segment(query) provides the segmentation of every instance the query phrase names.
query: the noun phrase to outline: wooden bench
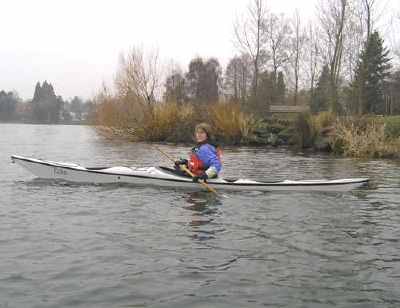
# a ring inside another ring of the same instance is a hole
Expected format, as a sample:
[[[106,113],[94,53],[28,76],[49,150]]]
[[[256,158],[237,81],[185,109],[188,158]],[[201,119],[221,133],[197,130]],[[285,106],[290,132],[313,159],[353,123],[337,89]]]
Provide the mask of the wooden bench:
[[[299,113],[309,111],[309,106],[300,106],[282,105],[271,105],[270,108],[269,113],[271,114],[282,113],[286,114],[291,113]]]

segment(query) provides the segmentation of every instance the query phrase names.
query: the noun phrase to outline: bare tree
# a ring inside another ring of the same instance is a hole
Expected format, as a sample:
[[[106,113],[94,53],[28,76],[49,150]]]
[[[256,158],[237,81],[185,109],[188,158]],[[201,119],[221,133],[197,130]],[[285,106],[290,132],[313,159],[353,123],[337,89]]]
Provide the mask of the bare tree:
[[[186,102],[185,85],[185,78],[181,68],[177,64],[171,63],[169,68],[169,72],[167,74],[165,82],[165,91],[163,94],[163,100],[167,103],[174,102],[180,107]]]
[[[277,76],[277,72],[280,67],[289,60],[290,56],[290,37],[292,30],[290,26],[289,19],[286,18],[284,14],[276,15],[272,13],[268,15],[267,20],[265,24],[267,37],[267,42],[269,49],[271,53],[272,69],[276,77]]]
[[[399,35],[400,31],[400,10],[396,12],[393,12],[393,14],[390,19],[390,27],[391,31],[390,35],[391,45],[391,50],[393,54],[397,57],[398,63],[400,63],[400,39]]]
[[[237,18],[234,24],[234,28],[235,44],[240,53],[246,54],[251,59],[253,68],[253,75],[252,88],[250,98],[251,107],[254,117],[257,113],[258,106],[257,97],[260,71],[267,61],[267,56],[265,52],[267,46],[265,21],[266,15],[266,8],[263,0],[254,0],[248,7],[248,15],[242,17],[241,19]]]
[[[121,53],[117,70],[116,76],[114,80],[118,99],[128,106],[129,113],[138,120],[145,119],[150,120],[154,118],[154,104],[159,98],[161,92],[162,82],[162,67],[160,63],[158,49],[154,50],[144,55],[142,48],[134,47],[129,53],[125,54]]]
[[[329,109],[333,111],[337,110],[339,106],[339,82],[342,65],[344,44],[346,36],[346,23],[348,15],[348,0],[329,0],[324,3],[323,0],[321,0],[319,8],[319,16],[321,25],[325,33],[324,44],[326,47],[325,52],[326,62],[329,63],[330,77],[331,97],[329,97]]]
[[[294,91],[293,95],[294,99],[294,105],[298,105],[299,84],[301,63],[301,59],[303,56],[303,48],[307,41],[307,38],[301,26],[301,22],[299,12],[300,11],[296,10],[292,21],[293,23],[293,35],[291,39],[290,50],[291,57],[289,58],[289,62],[291,67],[293,71],[294,79]]]
[[[393,47],[393,52],[398,58],[399,61],[400,59],[400,39],[397,37],[395,37]],[[400,14],[399,12],[399,16],[398,19],[400,23]],[[396,32],[399,33],[400,31],[400,27],[399,25],[399,30]]]
[[[251,61],[246,54],[242,54],[242,56],[237,56],[231,59],[226,69],[225,78],[225,90],[228,97],[242,103],[244,108],[248,100],[252,82],[251,77],[252,76],[251,69]]]
[[[346,66],[345,73],[347,78],[351,83],[353,81],[359,55],[361,52],[365,43],[376,28],[379,21],[383,15],[383,11],[378,11],[378,6],[376,0],[349,0],[348,11],[348,17],[346,23],[346,31],[347,39],[345,39],[343,61]]]
[[[318,75],[322,72],[323,62],[321,58],[321,49],[320,30],[315,23],[309,22],[307,29],[307,44],[305,49],[304,66],[307,68],[308,82],[310,93],[310,97],[312,97],[314,92],[316,80]]]
[[[365,0],[350,0],[348,8],[348,15],[345,27],[346,38],[343,47],[343,78],[349,81],[349,82],[353,82],[358,59],[362,48],[363,43],[366,37],[365,35],[366,23],[365,12],[363,8],[363,3],[360,3]]]
[[[363,32],[365,32],[365,39],[366,39],[370,36],[372,32],[375,27],[375,21],[373,18],[375,7],[375,0],[353,0],[353,11],[354,15],[358,16],[357,20]]]
[[[202,58],[194,58],[189,64],[189,70],[186,74],[185,80],[186,80],[185,90],[188,97],[198,107],[206,107],[218,101],[221,87],[221,75],[222,73],[220,65],[217,59],[213,58],[208,59],[204,62]]]

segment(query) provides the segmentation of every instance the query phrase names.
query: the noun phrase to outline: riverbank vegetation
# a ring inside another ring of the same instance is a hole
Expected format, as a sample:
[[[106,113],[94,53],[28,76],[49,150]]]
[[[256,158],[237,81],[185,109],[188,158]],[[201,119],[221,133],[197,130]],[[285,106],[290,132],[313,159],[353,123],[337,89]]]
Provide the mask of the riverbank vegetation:
[[[335,152],[340,152],[347,156],[363,157],[370,158],[400,158],[400,138],[398,137],[391,136],[385,125],[380,124],[373,120],[371,122],[367,122],[364,127],[360,126],[356,126],[355,122],[344,121],[337,123],[332,130],[331,134],[332,140],[332,147]]]
[[[247,14],[234,23],[234,38],[239,54],[230,60],[224,72],[217,59],[196,57],[190,62],[186,71],[177,66],[162,67],[157,49],[145,54],[142,48],[136,47],[121,56],[117,68],[113,86],[105,86],[94,99],[95,109],[93,123],[98,133],[108,138],[122,138],[134,141],[163,142],[191,142],[193,129],[197,123],[205,121],[213,125],[216,138],[223,144],[269,146],[289,145],[350,156],[365,157],[399,157],[399,139],[400,89],[400,70],[394,69],[392,56],[400,54],[391,53],[385,45],[378,29],[374,28],[371,19],[366,19],[364,27],[354,29],[355,19],[367,12],[372,20],[377,13],[373,1],[363,1],[363,6],[357,6],[362,12],[350,11],[348,2],[338,1],[324,2],[320,9],[321,24],[317,27],[303,28],[298,15],[292,20],[268,11],[263,0],[254,0]]]
[[[229,144],[242,144],[250,134],[251,130],[255,128],[255,121],[250,117],[245,116],[238,105],[233,102],[215,103],[209,106],[209,109],[201,111],[202,117],[197,116],[200,111],[195,107],[191,105],[181,106],[175,102],[165,103],[159,103],[154,106],[151,111],[139,116],[137,110],[132,113],[129,111],[130,107],[125,105],[111,97],[105,100],[103,96],[101,104],[95,104],[95,116],[92,121],[97,133],[107,138],[119,138],[134,141],[154,141],[175,142],[179,143],[192,141],[194,127],[201,121],[208,121],[215,129],[214,134],[216,138],[222,142]]]
[[[268,119],[257,120],[250,116],[244,115],[237,103],[229,102],[213,104],[206,116],[215,129],[215,137],[222,145],[273,146],[279,146],[286,145],[355,157],[374,158],[400,158],[400,116],[383,117],[375,116],[337,115],[328,111],[314,115],[308,111],[291,118],[281,119]],[[158,104],[154,111],[152,120],[131,121],[129,116],[122,107],[108,106],[113,111],[103,110],[106,117],[100,120],[107,125],[95,126],[98,133],[107,138],[118,138],[135,141],[184,143],[193,141],[193,127],[197,124],[196,109],[191,106],[180,108],[174,103],[169,104]],[[117,109],[121,110],[118,114],[114,113]]]
[[[328,112],[323,112],[317,115],[303,114],[296,119],[294,126],[295,135],[300,136],[297,140],[297,144],[307,147],[311,147],[320,150],[329,151],[338,154],[342,154],[346,156],[370,158],[400,158],[400,116],[385,117],[369,116],[356,116],[352,115],[342,116],[338,116]]]

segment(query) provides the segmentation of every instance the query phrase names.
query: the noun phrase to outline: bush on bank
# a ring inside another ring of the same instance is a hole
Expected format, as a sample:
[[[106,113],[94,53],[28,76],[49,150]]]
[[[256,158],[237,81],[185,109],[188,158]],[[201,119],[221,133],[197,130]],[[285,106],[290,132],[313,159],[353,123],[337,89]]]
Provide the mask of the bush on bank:
[[[400,157],[400,116],[394,117],[360,116],[337,116],[329,112],[324,112],[314,116],[307,113],[299,115],[294,122],[294,128],[297,144],[305,148],[313,147],[317,150],[323,150],[346,156],[370,158],[396,158]]]
[[[274,146],[291,145],[339,154],[348,156],[374,158],[387,157],[400,157],[400,116],[395,117],[357,116],[339,116],[327,111],[314,116],[308,112],[302,113],[291,119],[266,119],[258,120],[243,113],[240,104],[233,102],[216,103],[205,109],[200,109],[190,105],[182,105],[175,103],[157,104],[146,117],[138,117],[127,110],[127,106],[114,99],[102,99],[102,104],[96,106],[96,111],[93,123],[98,134],[111,139],[119,138],[134,141],[159,142],[193,142],[193,128],[200,122],[207,121],[214,127],[216,139],[224,145]]]
[[[215,103],[207,109],[190,105],[171,103],[166,104],[162,103],[156,104],[148,115],[138,117],[136,112],[130,112],[126,106],[115,99],[110,98],[106,100],[102,97],[102,103],[96,106],[94,118],[92,124],[98,134],[104,137],[112,139],[119,138],[134,141],[159,142],[192,142],[193,139],[194,127],[201,122],[209,122],[215,129],[214,133],[217,139],[228,144],[237,144],[250,135],[252,129],[256,126],[256,122],[250,117],[245,116],[241,110],[241,106],[234,102]]]

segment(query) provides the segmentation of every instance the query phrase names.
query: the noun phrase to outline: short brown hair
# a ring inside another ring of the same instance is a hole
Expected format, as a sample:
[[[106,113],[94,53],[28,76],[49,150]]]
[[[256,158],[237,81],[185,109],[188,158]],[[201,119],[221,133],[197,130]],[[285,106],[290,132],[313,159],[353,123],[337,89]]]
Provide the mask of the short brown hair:
[[[197,125],[196,125],[195,129],[195,133],[200,129],[204,131],[205,132],[208,139],[211,140],[212,136],[212,126],[207,123],[201,123]]]

